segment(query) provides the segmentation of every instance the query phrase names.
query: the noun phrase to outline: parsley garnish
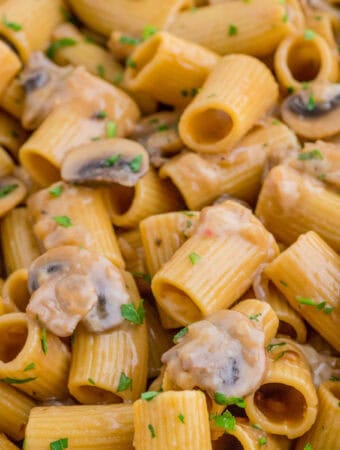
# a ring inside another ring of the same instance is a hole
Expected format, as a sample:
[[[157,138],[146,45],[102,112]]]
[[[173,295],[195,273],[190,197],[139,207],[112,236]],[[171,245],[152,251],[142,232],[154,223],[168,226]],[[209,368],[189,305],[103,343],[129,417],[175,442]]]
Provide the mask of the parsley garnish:
[[[193,265],[194,265],[200,261],[201,257],[201,256],[194,252],[192,253],[188,256],[192,264]]]
[[[274,359],[274,363],[275,362],[281,359],[286,353],[286,351],[282,351],[284,352],[280,352]]]
[[[281,280],[280,281],[279,280],[280,284],[284,286],[284,287],[288,287],[288,285],[285,281]]]
[[[130,57],[128,58],[127,58],[126,62],[126,66],[132,68],[136,68],[137,66],[136,62]]]
[[[334,308],[330,306],[329,307],[325,301],[318,303],[313,299],[311,298],[296,296],[296,299],[300,304],[305,305],[316,307],[317,310],[322,311],[326,314],[330,314],[333,310]]]
[[[235,418],[229,411],[225,411],[222,415],[212,415],[211,417],[215,422],[216,426],[220,427],[226,430],[235,430],[236,423],[236,419]]]
[[[4,198],[5,197],[19,187],[19,185],[17,184],[10,184],[12,185],[7,185],[0,188],[0,198]]]
[[[238,29],[235,25],[231,24],[229,25],[228,34],[229,36],[233,36],[237,34],[238,33]]]
[[[288,22],[289,17],[288,14],[284,14],[282,17],[282,21],[285,23]]]
[[[94,380],[92,378],[88,378],[88,382],[92,385],[95,385],[96,384]]]
[[[61,194],[63,190],[63,186],[61,185],[57,185],[59,186],[56,186],[50,189],[49,192],[52,197],[59,197]]]
[[[272,122],[273,125],[277,125],[281,124],[281,121],[277,119],[273,119]]]
[[[256,314],[252,314],[248,316],[250,320],[257,321],[258,321],[258,319],[262,314],[263,313],[258,313]]]
[[[148,428],[151,434],[151,437],[154,438],[156,437],[155,430],[152,424],[150,424],[149,423]]]
[[[184,214],[189,217],[194,217],[195,215],[195,213],[191,211],[179,211],[183,214]]]
[[[113,138],[116,136],[117,132],[117,127],[116,123],[112,121],[108,121],[106,124],[106,136],[109,138]]]
[[[138,307],[137,309],[133,303],[130,303],[121,305],[121,313],[124,318],[125,319],[130,322],[141,325],[144,321],[145,312],[143,307],[143,303],[144,301],[142,298],[139,303]]]
[[[267,444],[267,441],[265,437],[260,437],[258,441],[259,445],[262,446]]]
[[[128,388],[131,392],[132,390],[132,382],[133,382],[132,378],[129,377],[124,374],[124,372],[122,372],[120,378],[118,388],[117,387],[117,392],[121,392],[127,390]]]
[[[178,343],[179,339],[180,339],[185,336],[188,332],[189,331],[188,327],[186,327],[182,328],[179,332],[177,332],[173,338],[173,342],[176,344]]]
[[[303,450],[313,450],[311,445],[312,444],[308,443],[305,445]]]
[[[278,347],[286,345],[286,342],[279,342],[281,343],[268,344],[266,348],[267,351],[270,352],[275,348]]]
[[[104,78],[105,74],[105,68],[102,64],[98,64],[96,67],[97,75],[101,77],[102,78]]]
[[[73,225],[71,220],[70,217],[66,216],[55,216],[53,218],[57,224],[65,228],[71,227]]]
[[[47,56],[51,59],[53,58],[55,54],[59,49],[67,47],[74,46],[77,44],[77,41],[71,38],[66,37],[55,41],[51,43],[51,44],[46,51]]]
[[[19,24],[14,22],[8,21],[4,15],[1,22],[8,28],[12,30],[17,32],[18,31],[22,30],[22,25]]]
[[[323,160],[324,158],[322,153],[317,149],[316,149],[309,152],[304,152],[299,154],[298,157],[299,160],[310,160],[314,159]]]
[[[309,111],[313,111],[315,108],[316,103],[315,98],[312,94],[311,96],[309,96],[307,104],[307,110]]]
[[[31,377],[22,379],[7,377],[3,378],[1,378],[0,381],[1,381],[8,384],[22,384],[30,382],[35,380],[38,377]]]
[[[261,426],[258,424],[255,423],[253,424],[252,425],[253,428],[258,430],[262,430]]]
[[[149,274],[140,272],[133,272],[131,273],[134,277],[138,278],[142,278],[146,283],[151,284],[151,276]]]
[[[157,33],[158,29],[158,28],[152,25],[148,25],[143,28],[142,36],[143,40],[146,40],[152,36]]]
[[[128,164],[130,168],[133,173],[137,173],[140,170],[142,162],[143,157],[140,153],[140,155],[138,155],[132,160],[128,163]]]
[[[169,130],[169,126],[165,124],[163,124],[157,127],[157,131],[161,132],[164,131]]]
[[[139,44],[142,41],[138,38],[131,37],[129,36],[124,35],[119,38],[119,42],[123,44],[132,45],[134,46]]]
[[[34,369],[35,369],[36,366],[34,362],[33,362],[29,364],[24,368],[25,369],[22,371],[26,372],[24,371],[28,371]]]
[[[290,95],[291,94],[294,93],[294,89],[295,91],[294,87],[290,86],[288,86],[287,91]]]
[[[340,381],[340,377],[336,376],[337,375],[332,375],[329,379],[329,381]]]
[[[100,111],[99,111],[95,114],[95,118],[98,119],[102,119],[107,117],[107,112],[103,110],[102,110]]]
[[[185,418],[183,414],[181,413],[177,416],[180,421],[184,424],[185,424]]]
[[[45,355],[47,355],[48,351],[48,347],[47,338],[46,328],[42,328],[41,340],[41,344],[42,350]]]
[[[62,438],[58,440],[50,443],[50,450],[63,450],[68,448],[68,438]]]
[[[124,75],[122,72],[119,72],[115,77],[113,80],[113,84],[119,84],[123,81]]]
[[[150,401],[158,395],[160,393],[157,391],[148,391],[141,394],[141,399],[148,401]]]
[[[303,36],[305,40],[314,40],[314,39],[316,35],[314,31],[309,29],[306,29]]]
[[[103,161],[103,166],[106,167],[111,167],[116,164],[119,160],[121,156],[120,154],[116,155],[113,155]]]
[[[214,397],[215,400],[217,404],[222,405],[235,405],[241,408],[245,408],[246,404],[243,398],[239,397],[226,397],[223,393],[215,392]]]

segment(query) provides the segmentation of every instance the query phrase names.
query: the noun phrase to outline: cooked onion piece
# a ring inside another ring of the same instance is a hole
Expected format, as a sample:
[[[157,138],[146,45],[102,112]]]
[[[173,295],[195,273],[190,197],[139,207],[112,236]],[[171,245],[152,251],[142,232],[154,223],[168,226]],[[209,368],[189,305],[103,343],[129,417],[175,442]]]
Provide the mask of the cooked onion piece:
[[[9,176],[7,177],[0,178],[0,217],[4,216],[8,212],[22,201],[26,195],[27,191],[25,184],[20,180],[15,177]]]
[[[142,146],[136,142],[126,139],[115,138],[113,139],[107,139],[79,146],[72,150],[63,161],[61,173],[63,179],[69,182],[81,184],[96,183],[108,184],[115,183],[125,186],[133,187],[144,174],[149,170],[149,159],[148,154]]]

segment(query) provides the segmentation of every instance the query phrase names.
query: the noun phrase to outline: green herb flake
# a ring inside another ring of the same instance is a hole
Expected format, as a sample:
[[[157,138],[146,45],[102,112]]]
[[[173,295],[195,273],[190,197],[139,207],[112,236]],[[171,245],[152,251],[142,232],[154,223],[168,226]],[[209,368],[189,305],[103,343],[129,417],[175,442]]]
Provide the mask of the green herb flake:
[[[319,21],[323,19],[324,18],[320,15],[318,15],[314,17],[316,21],[317,20]]]
[[[188,256],[190,261],[192,264],[193,265],[197,264],[200,261],[201,257],[201,256],[194,252],[192,253]]]
[[[148,391],[141,394],[141,399],[148,401],[150,401],[158,395],[160,393],[157,391]]]
[[[142,36],[143,40],[147,40],[159,31],[158,28],[152,25],[148,25],[143,28]]]
[[[260,437],[258,440],[259,446],[263,446],[267,444],[267,439],[264,437]]]
[[[310,443],[307,443],[304,447],[304,449],[302,450],[313,450],[313,449]]]
[[[53,197],[58,197],[62,194],[63,188],[63,186],[62,185],[58,185],[54,187],[49,190],[49,194]]]
[[[262,314],[263,313],[258,313],[256,314],[252,314],[248,316],[250,320],[256,321],[260,321],[258,319]]]
[[[181,413],[177,416],[180,421],[184,424],[185,424],[185,418],[183,414]]]
[[[191,211],[180,211],[181,213],[189,217],[194,217],[195,215],[195,213]]]
[[[137,66],[136,62],[130,57],[128,58],[127,58],[126,62],[126,66],[132,68],[136,68]]]
[[[54,216],[53,218],[57,224],[65,228],[71,227],[73,225],[71,220],[70,217],[66,216]]]
[[[117,393],[118,392],[126,391],[128,388],[131,392],[132,390],[132,382],[133,382],[132,378],[129,377],[124,374],[124,372],[122,372],[120,377],[119,384],[117,389]]]
[[[274,362],[275,362],[281,359],[286,353],[286,351],[284,351],[280,352],[276,357],[275,355]]]
[[[107,112],[103,110],[98,111],[95,115],[95,118],[98,119],[102,119],[107,117]]]
[[[60,11],[64,17],[65,21],[69,22],[75,25],[79,25],[79,21],[78,20],[70,11],[63,7],[61,7]]]
[[[155,438],[156,436],[155,430],[152,424],[149,424],[148,427],[149,430],[152,438]]]
[[[135,324],[141,325],[144,321],[145,313],[143,306],[143,304],[144,300],[142,298],[139,303],[138,307],[137,309],[133,303],[130,303],[121,305],[121,313],[124,319]]]
[[[315,109],[316,101],[314,96],[312,95],[310,95],[308,99],[307,106],[307,110],[309,111],[313,111]]]
[[[138,38],[131,37],[129,36],[124,35],[120,37],[119,40],[120,43],[134,46],[139,44],[142,41]]]
[[[105,68],[102,64],[98,64],[96,67],[96,71],[98,76],[102,78],[104,78],[105,74]]]
[[[63,450],[68,448],[68,438],[61,438],[60,440],[54,441],[50,443],[50,450]]]
[[[288,14],[284,14],[282,17],[282,22],[287,23],[289,19],[289,18]]]
[[[238,34],[238,29],[235,25],[231,24],[229,25],[228,34],[229,36],[233,36]]]
[[[310,41],[308,40],[314,40],[315,36],[316,38],[316,34],[313,30],[307,29],[304,32],[304,36],[303,34],[304,40]]]
[[[312,306],[317,306],[317,304],[314,299],[305,297],[297,296],[296,295],[296,299],[300,304]]]
[[[90,36],[85,36],[84,41],[87,43],[95,43],[94,39]]]
[[[151,275],[147,274],[148,273],[138,272],[132,272],[131,274],[136,278],[142,278],[146,283],[151,284]]]
[[[329,379],[329,381],[334,381],[332,382],[336,381],[340,381],[340,377],[335,375],[332,375]]]
[[[25,437],[22,443],[22,450],[26,450],[27,448],[27,442]]]
[[[116,123],[112,121],[108,121],[106,124],[105,131],[106,131],[106,135],[108,138],[112,138],[116,137],[117,131],[117,127]]]
[[[278,119],[273,119],[272,121],[272,125],[280,125],[281,123],[282,122]]]
[[[185,97],[187,97],[189,95],[189,91],[186,89],[182,89],[181,91],[181,95]]]
[[[222,405],[227,405],[227,406],[231,405],[235,405],[241,408],[245,408],[246,404],[243,398],[239,397],[226,397],[223,393],[215,392],[214,397],[215,400],[217,404]]]
[[[213,417],[212,417],[215,422],[216,426],[220,427],[227,431],[230,430],[235,430],[236,424],[236,420],[234,416],[228,411],[226,411],[221,415],[213,415]]]
[[[255,423],[253,424],[252,425],[253,428],[258,430],[262,430],[262,427],[258,424]]]
[[[279,342],[281,343],[268,344],[266,348],[267,352],[271,352],[274,348],[279,347],[286,345],[286,342]]]
[[[295,90],[294,87],[290,86],[288,86],[287,89],[288,94],[290,94],[294,93]]]
[[[176,344],[177,344],[179,340],[187,334],[189,330],[188,327],[184,327],[178,332],[177,332],[173,338],[173,342]]]
[[[115,77],[113,80],[113,84],[120,84],[123,80],[124,76],[123,72],[119,72]]]
[[[302,88],[303,90],[307,90],[309,87],[309,83],[307,82],[302,82]]]
[[[161,124],[163,125],[160,125],[155,129],[160,132],[169,130],[169,126],[165,124]]]
[[[300,304],[310,306],[316,307],[317,310],[322,311],[326,314],[330,314],[333,310],[334,308],[328,305],[325,301],[318,303],[313,299],[308,297],[296,296],[296,299]]]
[[[15,22],[8,21],[6,18],[6,16],[3,16],[2,19],[2,23],[8,28],[16,32],[22,30],[22,25],[19,24]]]
[[[135,173],[139,172],[140,170],[143,158],[142,154],[138,155],[132,160],[128,164],[132,172]]]
[[[88,382],[92,385],[95,385],[96,384],[94,380],[92,378],[88,378]]]
[[[52,60],[55,55],[55,54],[59,49],[74,46],[77,44],[77,41],[73,39],[68,37],[64,37],[51,43],[51,44],[46,51],[47,56]]]
[[[0,188],[0,198],[4,198],[5,197],[19,187],[19,185],[17,184],[9,184],[11,185],[6,185]]]
[[[298,160],[312,160],[314,159],[323,160],[324,158],[323,154],[317,149],[314,149],[314,150],[307,152],[300,153],[298,156]]]
[[[35,380],[38,377],[31,377],[22,379],[7,377],[3,378],[1,378],[0,381],[5,383],[8,384],[24,384]]]
[[[121,156],[120,154],[116,155],[113,155],[103,161],[103,166],[106,167],[111,167],[115,165],[119,160]]]
[[[320,174],[317,176],[318,179],[322,181],[325,180],[325,179],[327,175],[324,173]]]
[[[41,347],[44,354],[47,355],[48,351],[47,335],[46,328],[42,328],[41,341]]]
[[[36,366],[34,362],[33,362],[29,364],[24,368],[23,372],[24,370],[24,372],[29,371],[35,369]]]

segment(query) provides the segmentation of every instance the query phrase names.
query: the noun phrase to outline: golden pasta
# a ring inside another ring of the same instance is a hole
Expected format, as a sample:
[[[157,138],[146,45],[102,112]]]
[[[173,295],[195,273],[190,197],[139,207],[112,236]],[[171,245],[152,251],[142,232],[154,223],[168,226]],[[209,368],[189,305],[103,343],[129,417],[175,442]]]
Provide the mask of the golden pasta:
[[[18,450],[18,447],[16,446],[8,439],[6,437],[4,434],[0,434],[0,450]]]
[[[28,304],[30,298],[30,294],[28,290],[28,274],[27,269],[23,268],[13,271],[8,277],[4,283],[2,290],[2,294],[4,301],[5,305],[10,308],[10,305],[15,305],[16,309],[23,312],[25,311]]]
[[[18,57],[14,51],[5,43],[2,40],[0,43],[0,55],[1,63],[0,77],[1,81],[0,86],[0,96],[6,87],[12,80],[14,78],[21,68],[21,63]]]

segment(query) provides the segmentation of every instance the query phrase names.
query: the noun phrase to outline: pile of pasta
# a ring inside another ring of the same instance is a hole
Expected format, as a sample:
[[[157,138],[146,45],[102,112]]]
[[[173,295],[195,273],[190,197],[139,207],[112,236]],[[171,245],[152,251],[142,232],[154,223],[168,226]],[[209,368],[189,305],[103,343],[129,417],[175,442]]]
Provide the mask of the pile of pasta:
[[[65,449],[92,450],[340,450],[340,142],[340,2],[336,0],[67,0],[5,0],[0,2],[0,222],[1,238],[0,319],[0,450],[61,450]]]

